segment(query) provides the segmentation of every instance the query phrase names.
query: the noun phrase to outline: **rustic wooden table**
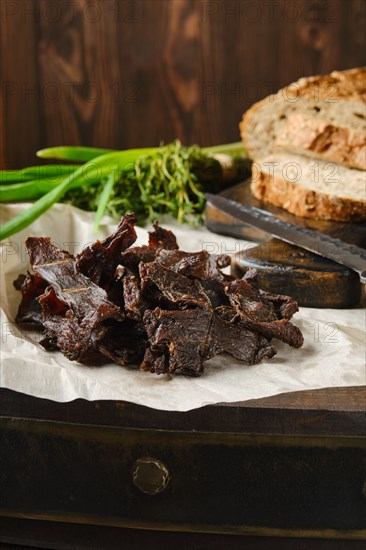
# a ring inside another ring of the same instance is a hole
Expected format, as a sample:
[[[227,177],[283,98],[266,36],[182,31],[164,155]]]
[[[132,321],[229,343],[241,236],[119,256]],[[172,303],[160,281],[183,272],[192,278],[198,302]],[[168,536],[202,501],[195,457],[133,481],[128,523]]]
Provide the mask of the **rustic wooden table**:
[[[129,548],[176,546],[180,548],[270,548],[349,549],[363,548],[365,536],[366,478],[365,436],[366,428],[366,395],[364,386],[292,393],[243,403],[209,406],[184,413],[159,411],[123,402],[78,400],[68,403],[57,403],[20,394],[4,389],[0,391],[1,440],[0,453],[0,539],[2,543],[47,548],[113,548]]]

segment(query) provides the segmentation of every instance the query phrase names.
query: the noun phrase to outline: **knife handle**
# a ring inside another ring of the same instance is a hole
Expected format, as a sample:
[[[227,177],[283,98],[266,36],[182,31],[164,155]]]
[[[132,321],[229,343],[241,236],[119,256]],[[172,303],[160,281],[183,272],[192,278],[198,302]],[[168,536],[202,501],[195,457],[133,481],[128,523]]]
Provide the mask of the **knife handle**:
[[[242,277],[248,268],[255,268],[259,271],[261,288],[275,294],[284,294],[292,296],[300,306],[323,308],[349,308],[359,303],[362,293],[362,286],[360,281],[365,282],[365,273],[359,275],[354,271],[337,263],[280,240],[274,238],[255,247],[242,251],[235,255],[232,267],[232,275]]]

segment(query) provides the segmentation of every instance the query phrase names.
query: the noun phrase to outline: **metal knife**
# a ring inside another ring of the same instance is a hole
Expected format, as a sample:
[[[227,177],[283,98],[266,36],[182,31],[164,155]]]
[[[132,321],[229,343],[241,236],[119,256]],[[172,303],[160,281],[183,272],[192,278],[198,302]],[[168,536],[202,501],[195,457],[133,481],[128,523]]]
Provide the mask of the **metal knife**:
[[[207,203],[236,219],[273,235],[286,242],[293,244],[339,263],[355,271],[359,274],[361,282],[366,284],[366,250],[355,245],[346,243],[336,238],[320,233],[315,230],[298,226],[290,222],[278,218],[269,212],[253,206],[240,203],[220,195],[215,195],[207,193],[206,196]]]

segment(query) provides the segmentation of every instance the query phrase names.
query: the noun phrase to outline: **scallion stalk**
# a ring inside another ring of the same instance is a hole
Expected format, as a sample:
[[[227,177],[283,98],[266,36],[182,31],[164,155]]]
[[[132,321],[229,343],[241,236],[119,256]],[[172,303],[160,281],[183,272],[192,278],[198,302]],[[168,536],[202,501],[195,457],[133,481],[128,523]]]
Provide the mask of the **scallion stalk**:
[[[128,211],[135,211],[140,220],[156,218],[161,214],[168,212],[182,222],[202,219],[205,200],[205,191],[217,192],[226,184],[227,173],[231,182],[247,174],[249,160],[241,143],[235,143],[201,148],[197,146],[184,147],[178,140],[170,144],[154,148],[135,149],[119,151],[87,147],[66,146],[43,149],[36,154],[40,157],[84,163],[80,166],[71,165],[45,165],[41,167],[31,167],[20,171],[22,179],[12,171],[0,171],[0,180],[3,184],[0,188],[4,201],[38,199],[29,209],[0,226],[0,240],[7,238],[28,226],[58,201],[65,201],[80,207],[96,211],[95,229],[97,229],[105,212],[117,217]],[[223,157],[232,161],[229,172],[226,163],[222,162]],[[56,173],[61,173],[59,184]],[[33,177],[41,169],[39,177]]]

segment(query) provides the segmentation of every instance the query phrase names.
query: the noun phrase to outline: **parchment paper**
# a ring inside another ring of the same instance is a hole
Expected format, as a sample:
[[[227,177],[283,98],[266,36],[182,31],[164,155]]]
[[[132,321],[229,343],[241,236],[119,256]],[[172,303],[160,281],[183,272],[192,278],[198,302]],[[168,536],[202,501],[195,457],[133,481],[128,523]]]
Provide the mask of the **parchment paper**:
[[[13,323],[20,298],[12,283],[19,273],[25,273],[29,266],[24,243],[28,235],[49,236],[61,247],[75,254],[96,238],[92,229],[93,215],[67,205],[58,204],[32,225],[14,237],[1,244],[0,258],[1,266],[1,354],[0,383],[2,387],[42,398],[63,402],[81,398],[89,400],[107,399],[128,401],[158,409],[185,411],[213,403],[243,401],[287,392],[339,386],[357,386],[366,384],[366,309],[362,306],[349,310],[337,310],[301,308],[293,320],[303,331],[305,342],[301,349],[296,350],[278,341],[274,341],[278,352],[275,357],[253,366],[248,366],[226,355],[219,356],[206,363],[204,375],[199,378],[159,376],[111,364],[101,367],[86,367],[68,360],[60,352],[47,352],[38,343],[41,338],[38,332],[25,330]],[[182,250],[195,251],[205,248],[210,252],[233,253],[253,244],[217,235],[206,230],[180,226],[168,219],[164,226],[174,230]],[[28,205],[0,205],[1,224]],[[102,238],[111,232],[115,226],[106,222],[97,238]],[[138,244],[147,243],[147,230],[138,228]]]

